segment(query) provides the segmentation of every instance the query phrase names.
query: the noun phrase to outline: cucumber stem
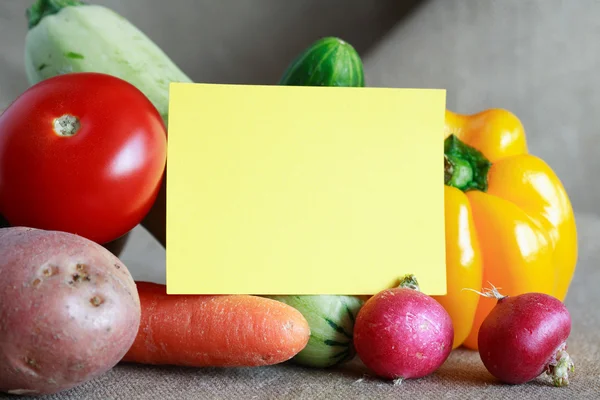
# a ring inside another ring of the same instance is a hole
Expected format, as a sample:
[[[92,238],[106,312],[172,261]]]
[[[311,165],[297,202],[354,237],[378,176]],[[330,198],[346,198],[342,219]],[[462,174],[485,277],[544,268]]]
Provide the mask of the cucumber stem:
[[[36,0],[26,11],[26,15],[28,22],[28,28],[31,29],[37,25],[45,16],[54,14],[58,12],[62,9],[69,6],[78,6],[86,4],[79,0]]]

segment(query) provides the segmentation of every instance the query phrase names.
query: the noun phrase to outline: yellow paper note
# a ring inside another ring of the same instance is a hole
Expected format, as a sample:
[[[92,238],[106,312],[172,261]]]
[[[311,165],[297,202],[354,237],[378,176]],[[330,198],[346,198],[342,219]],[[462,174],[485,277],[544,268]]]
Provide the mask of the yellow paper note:
[[[167,181],[167,291],[171,294],[372,294],[395,285],[402,274],[415,273],[424,293],[444,295],[446,291],[443,180],[443,131],[446,91],[429,89],[262,86],[173,83],[171,87]]]

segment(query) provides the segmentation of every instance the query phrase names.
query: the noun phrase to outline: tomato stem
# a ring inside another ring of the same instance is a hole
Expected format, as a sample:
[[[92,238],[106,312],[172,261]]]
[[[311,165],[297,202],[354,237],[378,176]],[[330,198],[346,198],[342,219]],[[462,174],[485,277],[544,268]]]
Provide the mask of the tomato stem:
[[[58,118],[54,119],[53,124],[53,129],[57,135],[62,136],[69,137],[75,135],[78,131],[80,127],[80,123],[78,118],[69,114],[66,114]]]
[[[463,191],[474,190],[487,191],[487,176],[491,163],[480,151],[464,143],[454,135],[450,135],[445,139],[444,148],[444,177],[446,185],[455,187]]]

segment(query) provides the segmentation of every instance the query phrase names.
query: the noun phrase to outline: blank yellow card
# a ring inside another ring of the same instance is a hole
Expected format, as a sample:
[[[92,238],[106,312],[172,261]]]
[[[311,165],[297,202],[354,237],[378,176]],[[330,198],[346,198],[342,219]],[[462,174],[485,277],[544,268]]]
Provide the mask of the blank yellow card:
[[[372,294],[397,284],[398,277],[406,273],[415,273],[424,293],[446,294],[443,174],[443,131],[446,95],[445,90],[369,88],[267,86],[172,83],[170,93],[169,140],[167,174],[167,291],[172,294]]]

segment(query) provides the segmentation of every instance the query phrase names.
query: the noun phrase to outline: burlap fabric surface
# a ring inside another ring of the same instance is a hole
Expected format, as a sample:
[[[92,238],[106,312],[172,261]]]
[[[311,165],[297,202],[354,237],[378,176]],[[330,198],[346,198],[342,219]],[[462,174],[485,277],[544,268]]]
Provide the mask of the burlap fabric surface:
[[[290,57],[319,35],[338,34],[356,42],[364,58],[368,85],[378,86],[447,88],[448,108],[460,112],[475,112],[488,107],[504,107],[519,115],[527,130],[531,152],[542,157],[555,169],[569,191],[576,211],[580,246],[578,267],[566,302],[574,322],[568,350],[577,364],[569,388],[553,388],[544,376],[528,384],[516,386],[500,385],[487,373],[476,352],[458,349],[434,375],[396,386],[371,377],[358,360],[337,369],[313,370],[288,364],[264,368],[198,369],[120,365],[101,377],[72,390],[46,398],[55,400],[78,399],[393,399],[596,399],[600,398],[600,210],[600,188],[597,181],[600,171],[600,74],[600,54],[597,50],[600,42],[600,2],[593,0],[564,1],[558,0],[440,0],[422,1],[412,12],[400,18],[398,1],[378,0],[374,2],[302,0],[284,8],[278,0],[256,0],[236,3],[189,0],[166,2],[158,0],[98,0],[124,14],[149,33],[196,81],[260,83],[274,82]],[[26,87],[22,57],[25,28],[22,14],[28,1],[4,0],[0,2],[0,109]],[[164,281],[164,252],[141,230],[137,228],[122,258],[137,279]],[[344,7],[344,18],[336,11]]]

